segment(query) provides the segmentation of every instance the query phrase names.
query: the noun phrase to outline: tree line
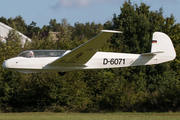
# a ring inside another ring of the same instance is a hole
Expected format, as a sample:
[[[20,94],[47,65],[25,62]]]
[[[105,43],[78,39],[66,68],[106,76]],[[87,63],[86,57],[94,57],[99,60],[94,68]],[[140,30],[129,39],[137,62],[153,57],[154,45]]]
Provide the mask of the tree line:
[[[23,48],[20,45],[20,38],[16,33],[16,31],[11,31],[6,39],[6,44],[0,41],[0,63],[7,59],[18,56],[17,55],[24,50],[37,49],[73,49],[101,32],[99,30],[106,29],[123,31],[123,34],[115,34],[108,40],[100,50],[105,51],[128,53],[145,53],[150,51],[151,45],[151,41],[153,32],[158,31],[166,33],[172,40],[174,44],[177,56],[175,60],[173,61],[157,65],[122,68],[97,70],[77,71],[68,72],[65,76],[59,76],[58,73],[42,73],[24,74],[5,70],[0,65],[0,108],[1,112],[47,111],[60,112],[96,112],[119,111],[139,111],[143,112],[150,111],[164,112],[173,111],[179,111],[180,97],[180,71],[179,69],[180,63],[179,59],[180,55],[180,44],[179,40],[180,36],[180,24],[176,22],[175,18],[172,14],[170,17],[164,17],[162,7],[157,11],[151,11],[149,6],[143,3],[138,6],[137,4],[132,4],[130,0],[124,2],[120,8],[120,15],[113,14],[113,19],[103,24],[90,23],[88,22],[84,24],[80,23],[75,23],[73,27],[68,23],[66,19],[62,19],[61,23],[57,23],[56,19],[51,19],[49,25],[45,25],[41,28],[37,27],[35,22],[33,22],[29,25],[27,25],[21,16],[7,19],[3,17],[0,18],[0,22],[6,24],[23,33],[32,33],[32,42],[26,42]],[[50,32],[48,31],[59,32],[58,39],[56,42],[49,36],[41,36],[40,32]]]

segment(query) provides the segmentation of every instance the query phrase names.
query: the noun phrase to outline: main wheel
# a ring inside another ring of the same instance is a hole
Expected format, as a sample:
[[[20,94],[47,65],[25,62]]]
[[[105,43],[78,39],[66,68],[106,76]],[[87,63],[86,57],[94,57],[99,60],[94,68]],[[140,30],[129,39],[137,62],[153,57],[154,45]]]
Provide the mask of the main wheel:
[[[67,73],[65,72],[59,72],[57,73],[61,76],[63,76]]]

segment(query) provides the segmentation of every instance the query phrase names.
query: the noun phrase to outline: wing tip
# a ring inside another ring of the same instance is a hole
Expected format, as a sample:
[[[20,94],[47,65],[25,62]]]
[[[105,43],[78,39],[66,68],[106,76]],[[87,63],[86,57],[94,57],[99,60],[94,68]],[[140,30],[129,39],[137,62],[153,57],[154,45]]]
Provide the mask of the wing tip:
[[[121,31],[109,30],[101,30],[101,32],[105,32],[112,33],[124,33]]]

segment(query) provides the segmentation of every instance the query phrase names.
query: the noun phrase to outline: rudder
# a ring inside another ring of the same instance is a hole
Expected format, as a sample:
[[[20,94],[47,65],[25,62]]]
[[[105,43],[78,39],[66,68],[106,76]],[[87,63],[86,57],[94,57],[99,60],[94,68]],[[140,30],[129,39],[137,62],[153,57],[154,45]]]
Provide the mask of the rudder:
[[[160,32],[154,32],[153,35],[151,50],[151,53],[156,52],[160,52],[162,53],[158,53],[156,56],[157,62],[158,63],[156,64],[165,62],[169,61],[174,60],[176,56],[176,53],[172,42],[169,36],[164,33]]]

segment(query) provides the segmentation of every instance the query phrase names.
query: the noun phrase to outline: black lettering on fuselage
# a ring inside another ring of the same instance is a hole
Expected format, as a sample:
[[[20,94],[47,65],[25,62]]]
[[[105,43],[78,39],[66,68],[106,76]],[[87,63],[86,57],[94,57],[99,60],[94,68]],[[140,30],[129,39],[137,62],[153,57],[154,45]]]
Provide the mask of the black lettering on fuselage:
[[[105,65],[109,62],[107,58],[104,58],[103,61],[104,66]]]
[[[108,65],[106,64],[115,65],[119,65],[123,64],[124,66],[125,62],[125,59],[121,58],[113,58],[109,59],[105,58],[103,60],[103,65]]]

